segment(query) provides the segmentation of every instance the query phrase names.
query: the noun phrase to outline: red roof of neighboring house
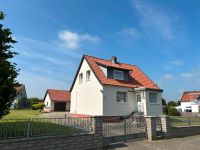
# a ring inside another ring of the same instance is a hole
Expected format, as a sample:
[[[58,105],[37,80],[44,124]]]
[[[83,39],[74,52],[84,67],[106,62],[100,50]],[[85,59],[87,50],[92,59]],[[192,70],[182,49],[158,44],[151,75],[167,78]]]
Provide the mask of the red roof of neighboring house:
[[[118,86],[134,88],[146,88],[150,89],[161,90],[157,85],[153,83],[153,82],[145,73],[140,70],[137,66],[123,63],[119,62],[113,64],[111,59],[109,60],[98,58],[92,56],[84,55],[83,57],[80,65],[75,78],[74,81],[74,83],[77,77],[78,73],[78,72],[80,68],[84,58],[85,58],[95,75],[101,84],[106,85]],[[99,65],[103,65],[101,66],[116,68],[116,69],[129,70],[130,72],[130,77],[129,81],[120,80],[108,78],[105,76]],[[74,84],[73,82],[71,89],[72,90]]]
[[[21,93],[23,89],[25,86],[22,84],[19,85],[15,87],[16,91],[16,95],[17,94]]]
[[[60,90],[48,89],[46,95],[48,93],[50,97],[51,101],[65,102],[70,101],[71,97],[71,93],[68,91],[64,90]]]
[[[190,102],[194,100],[199,96],[200,96],[200,91],[186,91],[188,92],[184,92],[181,98],[181,102]]]

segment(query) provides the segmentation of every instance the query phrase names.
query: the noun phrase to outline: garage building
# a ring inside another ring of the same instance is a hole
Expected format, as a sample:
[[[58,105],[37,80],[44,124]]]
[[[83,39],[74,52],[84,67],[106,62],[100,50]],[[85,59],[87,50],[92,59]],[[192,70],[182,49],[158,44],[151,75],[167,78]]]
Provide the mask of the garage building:
[[[71,95],[69,91],[64,90],[60,90],[48,89],[46,92],[44,99],[44,103],[45,105],[44,110],[45,112],[58,111],[70,111],[70,103]]]

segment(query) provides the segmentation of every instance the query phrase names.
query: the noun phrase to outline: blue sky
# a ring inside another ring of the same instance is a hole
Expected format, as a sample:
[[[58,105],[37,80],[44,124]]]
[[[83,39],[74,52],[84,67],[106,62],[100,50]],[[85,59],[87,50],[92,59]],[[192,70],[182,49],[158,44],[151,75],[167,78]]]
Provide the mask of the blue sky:
[[[168,100],[178,100],[181,93],[185,90],[200,90],[200,61],[199,57],[200,53],[200,27],[200,1],[196,0],[175,0],[171,1],[167,0],[111,0],[107,1],[91,0],[50,0],[28,0],[14,0],[16,1],[0,0],[0,9],[6,13],[6,20],[2,22],[5,26],[11,28],[13,35],[18,42],[13,48],[20,54],[13,59],[21,70],[18,77],[18,81],[25,84],[27,89],[28,97],[43,97],[47,88],[64,89],[69,89],[82,55],[87,54],[108,59],[113,55],[117,56],[119,61],[137,65],[156,83],[164,90],[163,97]]]

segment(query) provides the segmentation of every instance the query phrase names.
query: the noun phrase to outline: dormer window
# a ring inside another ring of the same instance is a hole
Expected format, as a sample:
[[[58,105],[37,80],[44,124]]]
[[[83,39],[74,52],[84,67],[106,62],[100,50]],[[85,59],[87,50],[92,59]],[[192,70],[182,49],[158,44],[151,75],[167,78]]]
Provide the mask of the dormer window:
[[[123,71],[115,70],[114,69],[113,74],[114,79],[123,80],[124,77],[122,76],[124,76]]]

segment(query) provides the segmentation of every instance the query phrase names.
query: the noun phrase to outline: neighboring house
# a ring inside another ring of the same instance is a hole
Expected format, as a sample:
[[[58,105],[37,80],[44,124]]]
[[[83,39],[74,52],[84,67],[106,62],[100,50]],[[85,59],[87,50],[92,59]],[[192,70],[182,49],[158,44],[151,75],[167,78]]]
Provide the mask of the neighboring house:
[[[84,55],[81,61],[74,79],[70,90],[71,94],[71,102],[70,113],[81,114],[93,115],[114,116],[129,115],[135,112],[136,113],[155,116],[162,115],[162,90],[148,78],[149,77],[136,66],[129,64],[118,62],[116,57],[114,56],[109,60],[98,58],[92,56]]]
[[[44,99],[44,103],[45,105],[44,110],[45,112],[58,111],[69,111],[70,109],[70,98],[71,96],[69,91],[62,90],[58,90],[48,89],[46,92]]]
[[[183,112],[191,112],[198,113],[200,109],[200,91],[186,91],[188,92],[184,92],[181,98],[181,106],[178,106],[177,109]]]
[[[16,96],[13,102],[14,103],[12,103],[10,108],[12,109],[16,108],[19,101],[20,100],[24,100],[22,99],[27,100],[27,98],[26,89],[24,84],[21,84],[15,87],[16,92]],[[22,107],[24,106],[19,106]]]

